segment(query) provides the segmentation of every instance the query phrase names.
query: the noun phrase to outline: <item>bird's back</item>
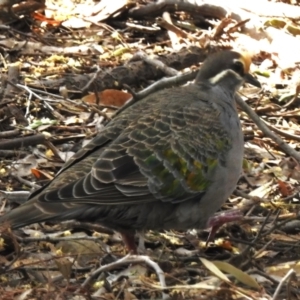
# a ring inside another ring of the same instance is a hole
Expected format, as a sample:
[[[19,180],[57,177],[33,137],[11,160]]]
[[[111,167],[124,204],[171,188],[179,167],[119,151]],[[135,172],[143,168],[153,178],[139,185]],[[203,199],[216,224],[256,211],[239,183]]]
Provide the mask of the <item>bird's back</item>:
[[[70,159],[55,178],[46,186],[32,194],[28,202],[0,218],[0,222],[7,219],[13,227],[20,227],[32,223],[53,220],[80,219],[99,222],[116,229],[127,227],[131,229],[152,228],[188,228],[197,225],[203,227],[211,213],[217,210],[230,194],[234,188],[240,172],[242,155],[235,157],[235,151],[242,152],[243,142],[241,130],[232,95],[228,95],[217,87],[206,84],[193,84],[188,86],[162,90],[147,97],[127,109],[111,121],[93,140]],[[216,197],[213,208],[209,203],[211,197]],[[192,216],[187,215],[192,205],[195,209]],[[231,173],[226,180],[226,172]],[[236,158],[236,165],[231,163]],[[226,188],[222,188],[224,182]]]

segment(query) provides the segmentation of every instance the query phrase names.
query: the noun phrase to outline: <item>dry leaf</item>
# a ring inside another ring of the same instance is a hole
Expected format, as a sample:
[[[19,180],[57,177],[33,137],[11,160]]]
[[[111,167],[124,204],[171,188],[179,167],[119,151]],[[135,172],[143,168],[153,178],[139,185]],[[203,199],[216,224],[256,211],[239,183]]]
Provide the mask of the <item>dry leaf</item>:
[[[100,103],[98,104],[119,107],[123,106],[132,96],[131,94],[121,91],[112,89],[108,89],[98,93],[99,100],[100,98]],[[89,95],[85,96],[82,100],[89,103],[93,104],[97,104],[97,99],[94,93]]]
[[[226,262],[220,261],[215,261],[213,262],[212,262],[217,268],[227,273],[232,275],[239,281],[249,286],[250,287],[260,290],[261,288],[255,280],[249,275],[241,270]]]

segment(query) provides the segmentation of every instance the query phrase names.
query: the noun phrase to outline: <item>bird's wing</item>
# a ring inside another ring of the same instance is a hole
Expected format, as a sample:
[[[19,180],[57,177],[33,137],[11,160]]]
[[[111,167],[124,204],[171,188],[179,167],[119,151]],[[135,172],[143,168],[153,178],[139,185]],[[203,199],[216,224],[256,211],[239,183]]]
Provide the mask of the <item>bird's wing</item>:
[[[226,164],[226,156],[231,146],[231,140],[227,132],[220,122],[220,112],[211,102],[203,100],[195,101],[195,94],[187,100],[169,99],[162,104],[150,105],[142,112],[138,104],[133,108],[138,117],[127,120],[126,114],[115,120],[97,137],[70,161],[48,187],[36,195],[38,202],[61,202],[72,205],[83,204],[110,205],[133,204],[161,200],[175,203],[202,196],[209,187],[219,166]],[[126,113],[133,117],[134,112],[130,111]],[[182,94],[177,97],[186,96],[181,88]],[[162,93],[160,97],[167,97]],[[151,101],[151,97],[146,100]]]

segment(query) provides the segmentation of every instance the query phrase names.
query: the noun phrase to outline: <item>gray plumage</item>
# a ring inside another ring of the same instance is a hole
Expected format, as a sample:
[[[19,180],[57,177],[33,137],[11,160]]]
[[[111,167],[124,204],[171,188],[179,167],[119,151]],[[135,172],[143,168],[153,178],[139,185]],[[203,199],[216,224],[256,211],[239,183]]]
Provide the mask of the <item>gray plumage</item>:
[[[203,65],[194,83],[187,86],[162,90],[147,97],[128,108],[110,122],[92,141],[73,156],[64,166],[53,180],[45,186],[31,195],[28,202],[0,217],[0,222],[8,221],[13,229],[33,223],[50,220],[61,221],[72,219],[99,223],[128,235],[143,229],[175,229],[204,228],[212,215],[217,211],[230,195],[234,189],[241,173],[243,154],[243,137],[240,123],[235,105],[234,94],[244,80],[259,85],[248,73],[249,59],[236,52],[224,51],[211,56]]]

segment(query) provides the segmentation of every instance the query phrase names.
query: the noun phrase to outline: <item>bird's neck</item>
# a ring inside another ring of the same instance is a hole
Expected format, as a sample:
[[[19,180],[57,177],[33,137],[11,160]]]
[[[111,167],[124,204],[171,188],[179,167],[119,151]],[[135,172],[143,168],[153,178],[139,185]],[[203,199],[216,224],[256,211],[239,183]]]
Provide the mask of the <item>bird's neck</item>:
[[[206,83],[215,86],[219,86],[224,89],[233,94],[238,90],[243,83],[244,81],[242,77],[238,74],[231,70],[225,70],[208,79],[202,77],[200,72],[195,81],[196,84]]]

